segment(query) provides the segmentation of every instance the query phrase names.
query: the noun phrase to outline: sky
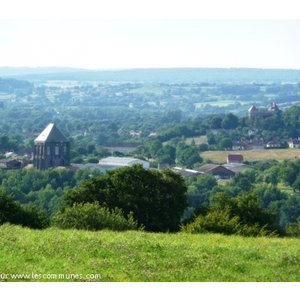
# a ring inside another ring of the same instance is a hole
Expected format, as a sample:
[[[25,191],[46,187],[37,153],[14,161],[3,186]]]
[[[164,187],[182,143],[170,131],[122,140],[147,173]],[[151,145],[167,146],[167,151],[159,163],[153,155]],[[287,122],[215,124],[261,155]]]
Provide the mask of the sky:
[[[271,10],[269,6],[264,7],[260,1],[259,11],[254,9],[256,0],[252,0],[251,5],[241,6],[242,1],[226,0],[227,6],[223,6],[225,1],[210,0],[210,5],[206,6],[200,1],[187,0],[183,1],[155,0],[145,2],[141,0],[108,1],[80,0],[67,1],[47,0],[41,1],[31,0],[25,1],[11,0],[0,10],[0,66],[57,67],[68,67],[98,69],[109,69],[171,67],[234,67],[283,68],[300,69],[300,19],[276,5],[276,1],[272,0],[273,14],[257,15],[251,13],[251,9],[260,12]],[[224,13],[215,15],[217,6]]]

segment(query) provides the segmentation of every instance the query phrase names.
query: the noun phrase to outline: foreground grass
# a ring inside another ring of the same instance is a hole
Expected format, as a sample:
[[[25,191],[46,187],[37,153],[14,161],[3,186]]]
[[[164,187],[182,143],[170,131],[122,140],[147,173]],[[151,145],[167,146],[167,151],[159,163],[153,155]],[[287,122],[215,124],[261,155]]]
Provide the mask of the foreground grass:
[[[206,151],[201,153],[201,155],[204,159],[208,160],[208,159],[215,163],[227,163],[227,155],[230,153],[238,153],[243,155],[245,161],[252,161],[265,160],[274,159],[280,161],[285,159],[289,160],[293,159],[300,158],[300,149],[273,149],[267,150],[252,150],[230,151]]]
[[[93,232],[70,230],[60,230],[53,228],[42,231],[33,230],[10,225],[2,225],[0,229],[0,274],[82,274],[80,281],[220,281],[300,281],[300,239],[260,238],[246,238],[213,234],[190,235],[181,233],[177,234],[157,234],[141,232],[115,232],[105,231]],[[100,278],[87,278],[85,274],[101,274]],[[39,279],[27,278],[18,281],[28,280],[37,281],[52,279]],[[16,281],[19,279],[5,279],[1,280]],[[77,280],[73,278],[69,281]]]

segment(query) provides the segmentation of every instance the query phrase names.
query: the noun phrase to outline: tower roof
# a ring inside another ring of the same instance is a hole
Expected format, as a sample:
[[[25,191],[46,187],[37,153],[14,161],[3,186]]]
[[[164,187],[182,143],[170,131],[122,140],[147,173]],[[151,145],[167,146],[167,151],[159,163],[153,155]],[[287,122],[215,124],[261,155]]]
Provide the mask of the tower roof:
[[[274,102],[272,102],[268,110],[271,111],[278,111],[279,109],[276,103]]]
[[[35,140],[35,142],[39,142],[43,143],[48,142],[66,142],[68,141],[64,135],[61,132],[55,125],[54,123],[50,123],[40,134]]]
[[[258,110],[253,104],[248,110],[248,112],[257,112]]]

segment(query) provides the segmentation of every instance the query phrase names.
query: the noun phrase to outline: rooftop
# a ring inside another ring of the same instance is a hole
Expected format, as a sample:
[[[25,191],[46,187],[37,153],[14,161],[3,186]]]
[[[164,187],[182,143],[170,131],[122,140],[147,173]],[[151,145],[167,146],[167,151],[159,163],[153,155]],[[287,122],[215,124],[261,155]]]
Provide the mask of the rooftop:
[[[174,172],[183,176],[184,177],[197,176],[205,174],[202,172],[190,169],[188,169],[177,167],[173,167],[175,168],[170,169]]]
[[[50,123],[40,134],[35,140],[35,142],[45,143],[46,142],[66,142],[68,141],[64,135],[61,132],[55,125],[54,123]]]
[[[197,167],[197,171],[206,173],[207,172],[208,172],[218,167],[220,167],[220,165],[218,164],[207,164],[203,165],[198,168]]]
[[[99,164],[104,165],[113,165],[126,166],[131,163],[140,163],[147,162],[133,157],[107,157],[102,159],[99,162]]]
[[[241,154],[228,154],[227,159],[228,162],[235,162],[242,163],[244,159],[243,155]]]
[[[224,164],[223,166],[228,169],[237,174],[249,169],[251,169],[253,168],[249,166],[241,163],[237,163],[233,164]]]

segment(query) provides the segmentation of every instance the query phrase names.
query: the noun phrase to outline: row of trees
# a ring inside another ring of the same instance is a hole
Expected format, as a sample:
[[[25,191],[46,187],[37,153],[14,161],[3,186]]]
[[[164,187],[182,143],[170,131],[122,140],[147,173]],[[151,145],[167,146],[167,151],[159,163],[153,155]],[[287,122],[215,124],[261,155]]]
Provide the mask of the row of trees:
[[[106,228],[114,230],[135,230],[139,229],[157,232],[175,232],[181,230],[192,233],[207,232],[216,232],[226,234],[239,234],[248,236],[275,235],[299,235],[300,196],[297,192],[288,194],[280,190],[280,184],[288,184],[285,177],[289,169],[299,167],[300,161],[257,165],[255,170],[239,174],[229,184],[219,185],[213,177],[208,175],[190,178],[185,181],[178,175],[167,169],[163,171],[153,170],[146,170],[139,166],[127,167],[106,173],[100,176],[89,176],[74,187],[64,190],[60,203],[53,214],[48,216],[37,208],[39,201],[23,204],[13,201],[11,196],[2,190],[0,199],[1,205],[0,209],[1,213],[0,223],[9,222],[35,228],[43,228],[51,224],[63,228],[71,228],[91,230],[98,230]],[[278,180],[274,179],[274,171],[278,166],[281,170]]]

